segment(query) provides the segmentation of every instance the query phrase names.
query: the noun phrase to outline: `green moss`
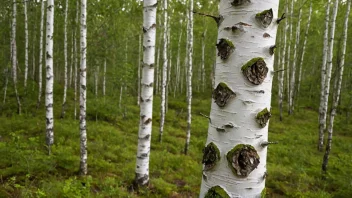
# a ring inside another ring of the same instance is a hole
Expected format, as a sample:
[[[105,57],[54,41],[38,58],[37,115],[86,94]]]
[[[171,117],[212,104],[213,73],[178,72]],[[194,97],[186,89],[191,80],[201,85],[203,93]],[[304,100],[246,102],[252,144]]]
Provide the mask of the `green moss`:
[[[267,108],[263,109],[262,111],[257,114],[256,118],[258,118],[258,119],[266,115],[266,114],[270,114],[270,113]]]
[[[261,57],[256,57],[258,58],[254,58],[249,61],[244,65],[241,67],[241,70],[244,71],[249,67],[250,67],[260,60],[264,60],[263,61],[265,60]]]
[[[213,168],[220,159],[220,151],[216,145],[212,142],[205,147],[204,152],[202,163],[205,164],[205,170],[209,170]]]
[[[233,42],[228,39],[224,39],[225,42],[229,45],[231,49],[234,49],[235,47],[233,43]]]
[[[233,164],[233,157],[236,152],[240,151],[245,148],[247,147],[250,150],[256,151],[254,147],[248,144],[240,144],[238,145],[237,145],[227,153],[226,157],[228,162],[228,164],[230,168],[235,175],[243,177],[242,176],[244,175],[238,175],[238,171],[234,168],[232,162]],[[260,158],[258,154],[257,152],[255,157],[259,159]]]
[[[224,189],[219,186],[215,186],[211,188],[210,188],[205,196],[205,198],[230,198],[230,197],[226,192]]]

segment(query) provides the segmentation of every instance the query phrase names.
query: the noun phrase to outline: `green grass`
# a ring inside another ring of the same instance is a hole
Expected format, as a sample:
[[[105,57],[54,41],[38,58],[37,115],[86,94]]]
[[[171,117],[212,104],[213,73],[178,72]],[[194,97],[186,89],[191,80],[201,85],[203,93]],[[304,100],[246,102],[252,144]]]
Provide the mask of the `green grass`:
[[[90,99],[87,104],[88,134],[88,167],[89,176],[84,177],[78,176],[79,166],[79,134],[78,121],[73,118],[72,94],[70,91],[66,119],[59,119],[61,111],[60,98],[56,98],[55,111],[55,144],[52,148],[53,152],[51,156],[47,155],[45,143],[45,123],[43,105],[40,110],[35,111],[34,94],[26,96],[22,115],[15,115],[16,106],[12,95],[9,106],[2,109],[0,121],[0,197],[184,197],[197,197],[200,189],[202,163],[202,150],[205,144],[207,134],[208,120],[199,115],[199,111],[208,115],[210,108],[210,96],[205,99],[200,96],[193,99],[192,134],[189,156],[182,155],[186,134],[186,101],[180,97],[176,99],[170,96],[169,107],[166,119],[165,130],[162,143],[158,143],[159,115],[159,97],[154,97],[153,128],[150,165],[150,187],[133,193],[129,191],[134,175],[139,116],[139,108],[135,103],[135,97],[126,98],[122,109],[118,109],[118,100],[114,98],[108,98]],[[352,143],[352,125],[346,125],[343,117],[339,114],[336,120],[334,133],[333,146],[328,167],[328,174],[322,180],[321,165],[323,153],[317,151],[317,111],[302,108],[292,116],[285,116],[283,122],[279,122],[277,105],[273,102],[272,115],[269,126],[269,141],[279,141],[279,144],[268,146],[268,175],[266,183],[268,197],[350,197],[352,193]],[[56,93],[61,91],[59,87]]]

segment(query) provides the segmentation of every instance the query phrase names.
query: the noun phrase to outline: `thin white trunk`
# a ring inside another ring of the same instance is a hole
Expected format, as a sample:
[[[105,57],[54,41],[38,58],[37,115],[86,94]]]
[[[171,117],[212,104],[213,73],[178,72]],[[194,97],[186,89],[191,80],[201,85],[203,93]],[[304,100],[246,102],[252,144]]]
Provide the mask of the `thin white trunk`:
[[[68,87],[71,87],[72,85],[73,72],[74,56],[74,33],[72,30],[72,40],[71,51],[70,66],[69,78]]]
[[[99,71],[100,67],[98,66],[95,72],[95,98],[99,97],[98,96],[98,89],[99,75]]]
[[[188,50],[188,64],[187,83],[187,88],[188,86],[187,93],[187,124],[186,137],[186,141],[184,149],[184,154],[188,155],[190,141],[191,133],[191,115],[192,93],[192,71],[193,51],[193,0],[190,0],[189,3],[189,31]]]
[[[298,77],[297,88],[296,99],[298,99],[298,95],[299,95],[301,81],[302,75],[302,70],[304,58],[306,47],[307,40],[310,26],[311,21],[312,7],[312,3],[311,1],[310,6],[308,20],[306,27],[304,39],[303,44],[301,58],[299,68],[299,73]]]
[[[206,46],[205,39],[207,30],[206,28],[202,36],[202,53],[201,68],[201,80],[202,92],[206,91],[205,90],[205,44]]]
[[[290,80],[291,58],[291,50],[293,35],[293,16],[294,4],[294,0],[291,0],[290,13],[289,36],[288,48],[287,55],[287,67],[286,71],[287,83],[287,101],[289,104],[290,100],[290,84],[291,86]],[[290,109],[290,107],[288,104],[288,109]]]
[[[299,9],[299,14],[298,21],[296,29],[296,37],[294,47],[293,57],[292,64],[291,79],[290,83],[290,87],[289,106],[289,115],[293,113],[294,107],[294,94],[296,79],[296,71],[297,55],[297,48],[299,44],[300,40],[300,28],[302,12],[302,8]]]
[[[76,37],[76,29],[75,27],[74,34],[74,43],[75,59],[75,63],[74,67],[75,71],[74,78],[74,117],[76,120],[77,116],[77,95],[78,77],[78,55],[80,54],[78,49]],[[77,0],[76,3],[76,19],[75,21],[77,25],[78,23],[80,10],[79,7],[79,1]]]
[[[183,71],[181,73],[181,93],[183,93],[183,88],[184,82],[187,86],[187,72],[188,64],[189,55],[187,52],[186,54],[183,66]],[[189,50],[189,36],[190,26],[189,13],[187,10],[186,19],[187,17],[186,34],[186,52],[190,51]],[[188,93],[187,89],[187,87],[186,85],[186,98]]]
[[[176,67],[176,79],[174,91],[174,97],[176,97],[176,92],[177,92],[179,88],[180,78],[180,59],[181,45],[183,30],[182,26],[183,22],[183,20],[181,20],[180,25],[181,28],[179,37],[178,46],[177,58]]]
[[[17,88],[17,62],[18,64],[17,56],[17,52],[16,35],[16,31],[17,23],[16,25],[17,9],[17,4],[16,0],[13,0],[13,4],[12,23],[12,33],[11,37],[12,59],[12,73],[14,88],[17,102],[18,110],[17,108],[18,114],[21,114],[21,105]]]
[[[104,62],[104,66],[103,81],[103,96],[105,96],[106,92],[106,58],[105,58]]]
[[[164,23],[163,28],[164,26],[163,39],[163,58],[162,56],[163,62],[162,75],[161,94],[161,98],[160,117],[160,121],[159,138],[159,142],[162,142],[162,137],[164,129],[165,116],[166,108],[166,97],[167,79],[167,75],[168,59],[167,55],[168,43],[167,39],[168,29],[168,23],[167,25],[168,19],[168,15],[167,11],[168,5],[167,6],[168,0],[164,0],[164,6],[163,4],[164,14]]]
[[[284,43],[282,51],[282,57],[281,55],[282,60],[281,61],[281,65],[280,69],[282,70],[279,75],[279,105],[280,117],[280,121],[284,120],[283,119],[282,113],[283,111],[283,106],[284,90],[284,86],[285,66],[287,62],[285,58],[286,58],[287,42],[287,28],[286,30],[288,23],[286,19],[285,21],[283,33],[284,38]],[[285,2],[285,13],[288,13],[288,7],[287,0]]]
[[[141,80],[141,61],[142,63],[141,56],[142,51],[141,49],[142,45],[141,40],[142,42],[141,37],[141,35],[139,35],[139,48],[138,63],[138,87],[137,92],[138,90],[137,99],[137,104],[139,107],[140,101],[140,96],[141,86],[140,88]]]
[[[345,59],[348,30],[348,25],[350,10],[351,4],[351,0],[348,0],[347,4],[347,8],[346,12],[342,39],[343,39],[343,43],[340,61],[338,66],[339,70],[339,75],[335,77],[337,77],[338,78],[337,83],[336,96],[337,97],[333,98],[333,103],[330,116],[330,120],[328,128],[328,137],[325,154],[323,159],[322,170],[325,171],[327,170],[328,160],[329,160],[329,156],[331,149],[332,141],[333,129],[334,119],[336,115],[336,111],[338,106],[341,90],[345,63]],[[338,4],[338,0],[336,2],[336,4]]]
[[[144,50],[143,54],[142,75],[141,86],[142,84],[140,103],[140,120],[138,136],[138,146],[136,159],[135,180],[135,184],[140,185],[147,185],[149,182],[149,165],[150,147],[151,139],[152,121],[153,99],[154,66],[155,60],[155,48],[156,26],[156,22],[157,0],[144,0],[143,5],[143,28],[144,32],[143,41]]]
[[[38,78],[38,93],[37,110],[39,107],[41,102],[42,92],[42,79],[43,73],[42,75],[43,61],[43,50],[44,52],[43,45],[44,26],[44,22],[45,8],[44,10],[45,5],[45,1],[43,0],[42,0],[41,5],[41,14],[40,27],[39,52],[39,61]]]
[[[120,92],[119,103],[119,109],[121,109],[122,98],[123,90],[123,82],[121,82]]]
[[[87,68],[86,64],[87,44],[87,25],[86,21],[87,17],[87,0],[81,0],[81,10],[80,27],[81,31],[80,36],[80,49],[81,53],[80,72],[80,154],[81,152],[80,159],[80,172],[83,176],[87,174],[87,147],[86,114],[86,100],[87,96],[86,92],[87,88],[86,83],[86,78]]]
[[[270,118],[271,92],[274,70],[273,66],[274,58],[270,53],[269,47],[275,45],[277,26],[277,20],[279,0],[263,1],[257,1],[250,2],[244,1],[237,1],[241,3],[245,2],[245,5],[229,7],[228,1],[221,1],[219,14],[223,16],[225,20],[219,25],[217,45],[220,57],[217,58],[216,77],[216,88],[213,92],[213,98],[210,115],[211,121],[208,128],[207,146],[204,150],[203,161],[204,165],[200,197],[216,197],[216,194],[221,194],[221,197],[236,197],[255,198],[265,196],[266,163],[268,140],[268,119]],[[229,27],[244,21],[252,26],[245,26],[245,32],[237,32],[235,37],[231,31],[224,31],[224,27]],[[271,35],[266,39],[262,38],[264,33]],[[235,48],[231,50],[232,43]]]
[[[64,89],[63,100],[62,107],[61,118],[64,118],[65,114],[66,99],[67,95],[68,79],[68,73],[67,48],[67,27],[68,9],[68,0],[66,0],[65,11],[64,28],[64,63]]]
[[[329,30],[330,10],[330,0],[327,0],[326,4],[325,23],[324,38],[323,53],[323,57],[321,71],[321,85],[320,96],[319,117],[319,129],[318,150],[322,152],[324,141],[324,132],[326,128],[326,114],[327,114],[324,108],[324,100],[325,94],[324,96],[326,77],[327,73],[326,68],[327,70],[327,58],[329,42],[328,40]]]
[[[46,143],[48,147],[49,155],[51,152],[51,146],[54,142],[54,128],[53,105],[53,93],[54,77],[53,68],[54,70],[53,63],[53,50],[54,42],[53,44],[54,26],[54,0],[49,0],[47,1],[47,5],[46,36],[46,88],[45,95],[46,117]]]
[[[25,26],[25,66],[24,83],[24,87],[25,91],[27,87],[28,69],[28,49],[29,51],[28,43],[28,24],[27,7],[27,2],[28,4],[27,0],[24,0],[24,10]]]
[[[6,102],[7,90],[8,84],[8,80],[9,70],[7,66],[4,71],[5,84],[4,89],[4,95],[3,102],[3,106],[5,106]]]
[[[160,47],[158,47],[157,54],[156,63],[156,67],[155,71],[156,69],[155,73],[156,72],[155,76],[157,77],[155,77],[156,81],[156,84],[155,91],[157,95],[159,93],[160,85],[159,70],[160,66],[159,68],[160,63],[159,65],[160,60],[159,62],[160,58]],[[161,43],[161,38],[160,41],[159,43]]]

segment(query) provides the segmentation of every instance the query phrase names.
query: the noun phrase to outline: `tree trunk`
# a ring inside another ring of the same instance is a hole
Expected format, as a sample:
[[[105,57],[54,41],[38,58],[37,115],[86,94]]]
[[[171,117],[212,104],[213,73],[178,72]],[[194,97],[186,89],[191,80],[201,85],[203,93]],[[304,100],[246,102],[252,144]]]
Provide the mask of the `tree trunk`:
[[[308,20],[305,32],[304,40],[302,50],[301,58],[299,68],[299,72],[297,86],[296,100],[298,101],[298,98],[299,94],[302,75],[302,70],[304,58],[306,46],[309,30],[310,26],[312,10],[312,3],[311,1],[310,6]]]
[[[220,1],[220,14],[225,20],[219,25],[218,34],[218,53],[216,73],[216,88],[213,92],[213,100],[210,115],[211,121],[208,128],[208,137],[202,161],[204,165],[200,197],[236,197],[261,197],[265,196],[266,163],[268,140],[268,120],[271,116],[269,111],[271,104],[271,91],[273,76],[273,58],[270,47],[275,45],[277,27],[276,18],[278,14],[279,0],[253,1],[249,3],[245,1],[234,1],[230,9],[227,1]],[[246,31],[237,30],[236,36],[231,32],[223,29],[229,27],[244,21],[252,26],[242,26]],[[264,33],[271,35],[266,39],[262,39]],[[244,2],[244,5],[236,6]]]
[[[103,81],[103,96],[107,95],[106,94],[106,57],[104,60],[104,66]]]
[[[6,102],[7,90],[8,84],[8,80],[9,70],[7,66],[4,71],[5,84],[4,89],[4,95],[3,102],[3,106],[5,106]]]
[[[324,95],[326,79],[327,71],[326,72],[327,66],[327,58],[329,42],[328,39],[329,29],[330,9],[330,0],[327,0],[326,7],[326,11],[324,37],[323,57],[321,71],[321,87],[320,96],[319,117],[319,131],[318,150],[322,152],[324,141],[324,134],[326,127],[326,115],[327,113],[325,108],[324,110],[324,105],[325,95]]]
[[[81,152],[80,159],[80,172],[83,176],[87,174],[87,143],[86,122],[86,100],[87,96],[86,91],[87,90],[86,83],[86,74],[87,69],[86,64],[87,42],[87,25],[86,21],[87,17],[87,0],[81,0],[81,19],[80,26],[81,30],[80,39],[81,57],[80,68],[80,154]]]
[[[324,101],[322,109],[323,110],[325,115],[324,119],[324,125],[326,125],[327,114],[328,108],[328,102],[330,91],[330,87],[331,73],[333,65],[332,63],[333,59],[333,55],[334,39],[335,33],[336,19],[338,8],[339,0],[336,0],[334,5],[332,18],[331,22],[329,44],[328,52],[327,57],[327,61],[326,76],[324,88]]]
[[[47,24],[46,31],[46,90],[45,95],[46,117],[46,143],[48,147],[49,154],[50,156],[51,151],[51,147],[54,142],[54,128],[53,105],[53,93],[54,77],[53,68],[54,70],[53,63],[53,50],[54,42],[53,44],[54,22],[54,0],[48,0],[47,3],[47,15],[46,26]]]
[[[302,8],[299,8],[299,12],[298,23],[296,29],[296,37],[295,41],[293,58],[291,75],[290,88],[289,107],[289,115],[291,115],[293,113],[294,109],[294,94],[296,79],[296,71],[297,55],[297,48],[299,44],[300,40],[300,28],[302,12]]]
[[[159,142],[162,142],[162,138],[164,129],[165,118],[166,108],[166,97],[167,79],[167,75],[168,59],[167,55],[168,43],[167,38],[168,40],[168,23],[167,25],[168,19],[168,15],[167,11],[168,5],[167,6],[168,0],[164,0],[164,6],[163,4],[164,14],[164,24],[163,43],[163,66],[162,70],[161,99],[160,118],[159,140]]]
[[[332,144],[333,126],[339,99],[341,91],[342,80],[343,76],[346,50],[347,37],[348,27],[349,13],[350,15],[351,0],[348,0],[343,31],[343,43],[341,56],[340,61],[338,66],[339,70],[339,75],[336,77],[338,78],[337,83],[337,89],[335,89],[336,93],[336,97],[334,98],[333,99],[333,103],[330,116],[330,120],[328,128],[328,140],[327,142],[325,154],[323,160],[322,169],[325,173],[327,171],[327,167]],[[338,0],[334,3],[338,4]],[[334,11],[335,13],[335,8]]]
[[[67,95],[68,79],[68,73],[67,48],[67,26],[68,8],[68,0],[66,0],[65,11],[64,28],[64,64],[64,89],[63,100],[62,107],[61,118],[64,118],[65,114],[66,99]]]
[[[180,77],[180,59],[181,45],[183,30],[182,26],[183,22],[183,20],[181,20],[180,25],[181,28],[178,42],[178,47],[176,63],[176,77],[174,91],[174,98],[176,97],[176,93],[179,89]]]
[[[187,126],[186,137],[186,141],[184,149],[184,154],[187,155],[188,153],[190,141],[191,133],[191,113],[192,93],[192,75],[193,47],[193,0],[190,0],[189,3],[189,31],[188,50],[188,58],[187,87],[187,114]]]
[[[143,53],[142,75],[141,86],[142,84],[140,103],[140,122],[138,136],[138,146],[136,159],[135,180],[135,185],[147,185],[149,182],[149,162],[150,148],[151,138],[152,122],[153,100],[153,89],[154,73],[155,51],[156,23],[157,0],[144,0],[143,5],[143,28],[144,32],[143,41],[143,48],[145,49]]]
[[[141,80],[141,61],[142,63],[141,56],[141,51],[142,51],[141,49],[142,45],[141,40],[142,42],[141,35],[139,35],[139,49],[138,64],[138,87],[137,92],[138,90],[137,99],[137,104],[139,107],[140,103],[140,97],[141,88],[140,86],[141,82],[140,78]]]
[[[286,70],[287,86],[287,95],[288,109],[290,108],[289,104],[290,98],[290,73],[291,65],[290,67],[291,61],[291,47],[293,36],[292,37],[293,31],[293,16],[294,4],[294,0],[291,0],[290,15],[289,34],[289,39],[287,53],[287,66]]]
[[[27,0],[24,0],[24,10],[25,26],[25,65],[24,88],[26,93],[27,84],[28,70],[28,49],[29,51],[28,42],[28,27],[27,4],[28,3]]]
[[[71,50],[70,65],[70,69],[69,76],[68,87],[71,87],[72,85],[73,72],[74,56],[74,33],[72,30],[72,43]]]
[[[14,87],[17,102],[18,110],[17,108],[18,114],[21,114],[21,105],[19,95],[17,88],[17,52],[16,35],[16,31],[17,23],[16,25],[17,9],[17,4],[16,0],[13,0],[13,4],[12,23],[12,39],[11,43],[12,47],[12,72]]]
[[[120,92],[119,101],[119,109],[121,109],[122,98],[123,90],[123,82],[121,82]]]
[[[42,75],[43,68],[42,70],[43,64],[43,44],[44,26],[44,22],[45,8],[44,10],[45,5],[45,1],[43,0],[42,0],[41,5],[41,12],[40,29],[40,36],[39,53],[39,61],[38,78],[38,94],[37,109],[40,107],[42,94],[42,81],[43,73]]]
[[[283,106],[284,90],[284,86],[285,64],[287,68],[288,63],[287,65],[287,60],[284,58],[286,58],[287,42],[287,35],[286,28],[288,24],[287,20],[285,20],[284,29],[283,34],[284,32],[284,45],[282,51],[282,56],[281,65],[280,69],[282,70],[279,75],[279,105],[280,117],[280,121],[284,120],[283,119],[282,112],[283,114]],[[288,13],[288,7],[287,0],[285,2],[285,12]]]
[[[205,29],[204,33],[203,31],[202,40],[202,53],[201,68],[201,80],[202,92],[206,91],[205,90],[205,40],[207,29]]]
[[[98,96],[98,89],[99,75],[99,68],[100,70],[99,65],[95,71],[95,98],[99,97]]]
[[[77,44],[76,35],[76,29],[75,27],[74,36],[74,42],[75,60],[75,66],[74,85],[74,117],[76,120],[77,116],[77,95],[78,77],[78,58],[79,52]],[[80,10],[79,7],[79,0],[77,0],[76,3],[76,20],[75,18],[76,24],[78,24]]]

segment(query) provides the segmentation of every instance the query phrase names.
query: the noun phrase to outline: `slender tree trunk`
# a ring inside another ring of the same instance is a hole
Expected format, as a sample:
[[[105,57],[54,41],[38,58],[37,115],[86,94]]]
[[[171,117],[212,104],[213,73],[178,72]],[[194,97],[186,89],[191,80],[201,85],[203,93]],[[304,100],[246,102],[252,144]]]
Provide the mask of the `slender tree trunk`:
[[[17,108],[18,114],[21,114],[21,105],[19,95],[17,88],[17,52],[16,35],[16,31],[17,23],[16,25],[17,9],[17,4],[16,0],[13,0],[13,4],[12,23],[12,38],[11,42],[12,48],[12,75],[13,79],[14,87],[17,103],[18,109]]]
[[[183,30],[182,26],[183,22],[183,20],[181,20],[180,25],[181,28],[179,37],[178,46],[176,65],[176,78],[174,92],[174,97],[176,97],[176,93],[179,89],[180,77],[180,59],[181,45]]]
[[[141,40],[142,42],[141,36],[143,35],[139,35],[139,50],[138,65],[138,87],[137,102],[138,107],[140,104],[140,98],[141,86],[140,88],[141,82],[141,61],[142,63],[141,56],[141,50],[142,52],[141,47],[142,45]]]
[[[168,44],[168,40],[167,42],[168,36],[167,37],[168,31],[168,26],[167,22],[168,16],[167,10],[168,6],[168,0],[164,0],[164,6],[163,4],[164,14],[164,32],[163,39],[164,37],[163,48],[163,60],[162,77],[161,100],[160,117],[160,121],[159,138],[159,142],[162,142],[162,138],[164,129],[165,118],[166,106],[166,98],[167,78],[167,70],[168,64],[167,66],[168,60],[167,54]]]
[[[302,8],[299,8],[299,12],[298,23],[296,29],[296,37],[294,47],[292,66],[291,76],[290,87],[289,107],[289,115],[291,115],[293,113],[294,109],[294,94],[296,79],[296,71],[297,55],[297,46],[299,45],[300,39],[300,28],[302,12]]]
[[[312,7],[312,2],[310,2],[310,6],[308,20],[306,27],[304,39],[302,50],[301,58],[299,68],[299,72],[297,86],[296,100],[298,101],[298,98],[299,94],[302,75],[302,71],[304,58],[306,46],[309,30],[311,21]]]
[[[334,5],[332,17],[331,22],[330,32],[329,45],[327,53],[326,73],[324,88],[323,93],[324,95],[322,107],[323,116],[322,117],[323,120],[319,120],[321,121],[323,126],[326,126],[327,113],[328,107],[328,102],[330,91],[330,85],[332,66],[333,52],[334,42],[333,44],[335,34],[336,16],[337,16],[338,6],[339,1],[337,0],[336,0]],[[323,141],[323,139],[325,127],[324,128],[322,138],[320,133],[319,141]],[[321,151],[323,144],[319,143],[319,150]]]
[[[268,120],[270,116],[271,90],[273,78],[273,69],[274,58],[267,47],[275,45],[277,26],[276,22],[278,11],[279,0],[253,1],[249,4],[245,1],[233,1],[243,5],[229,7],[228,1],[221,1],[219,14],[225,19],[218,28],[218,53],[216,73],[216,88],[213,92],[213,100],[210,114],[211,124],[209,122],[207,143],[203,155],[203,172],[202,183],[199,197],[265,197],[265,192],[266,164],[268,140]],[[252,25],[245,28],[245,33],[239,33],[234,37],[232,31],[226,31],[223,27],[229,27],[244,21]],[[263,33],[267,33],[271,36],[263,40]]]
[[[64,118],[65,114],[66,100],[67,95],[68,79],[68,73],[67,48],[67,26],[68,8],[68,0],[66,0],[65,11],[64,28],[64,61],[65,63],[64,68],[64,89],[63,100],[62,107],[61,118]]]
[[[181,73],[181,78],[182,76],[181,83],[181,93],[183,93],[183,86],[185,82],[186,84],[186,97],[188,97],[187,94],[188,94],[187,87],[187,73],[188,63],[189,55],[190,54],[186,53],[185,60],[184,59],[183,69],[184,69]],[[189,21],[190,16],[188,10],[186,15],[188,20],[187,21],[187,26],[186,24],[187,29],[186,34],[186,52],[190,51],[189,50],[189,39],[190,23],[190,19]]]
[[[99,70],[100,68],[99,65],[95,71],[95,98],[99,97],[98,96],[98,89],[99,75]]]
[[[45,95],[46,117],[46,143],[48,147],[49,154],[50,156],[51,151],[51,147],[54,142],[54,128],[53,105],[53,93],[54,77],[53,68],[54,70],[53,63],[53,49],[54,45],[53,41],[54,27],[54,0],[48,0],[47,3],[47,15],[46,26],[47,24],[46,31],[46,90]]]
[[[9,70],[7,66],[4,71],[5,84],[4,89],[4,95],[3,102],[3,106],[5,106],[6,102],[7,91],[8,83]]]
[[[29,49],[28,44],[28,24],[27,7],[27,2],[28,4],[27,0],[24,0],[24,9],[25,25],[25,66],[24,85],[25,93],[26,91],[27,85],[28,69],[28,53]]]
[[[293,18],[294,4],[294,0],[291,0],[290,12],[290,16],[289,33],[289,38],[287,56],[287,66],[286,70],[287,84],[287,95],[288,109],[290,109],[290,85],[291,85],[290,81],[291,59],[291,49],[293,37]]]
[[[75,120],[77,117],[77,95],[78,77],[78,56],[79,52],[77,44],[76,35],[76,29],[75,27],[74,34],[74,45],[75,57],[75,61],[74,70],[75,68],[74,83],[74,116]],[[78,24],[80,10],[79,7],[79,0],[77,0],[76,3],[76,24]]]
[[[188,54],[189,55],[188,62],[188,66],[187,85],[188,89],[187,90],[188,94],[187,95],[187,126],[186,137],[186,141],[184,149],[184,154],[187,155],[188,153],[190,141],[191,133],[191,113],[192,93],[192,75],[193,47],[193,0],[189,0],[189,29]]]
[[[171,43],[170,30],[171,30],[169,22],[170,21],[170,17],[168,17],[168,24],[167,43],[168,49],[167,47],[168,55],[167,73],[166,86],[165,103],[165,115],[168,111],[168,105],[169,93],[171,89],[171,81],[172,63],[172,50]]]
[[[281,64],[281,68],[282,72],[280,72],[279,77],[279,105],[280,117],[280,121],[284,120],[283,119],[283,114],[282,116],[283,110],[283,106],[284,90],[284,86],[285,64],[287,69],[287,63],[286,65],[287,61],[285,58],[286,58],[287,42],[287,35],[286,28],[288,24],[287,20],[285,20],[284,29],[283,34],[284,32],[284,45],[282,50],[282,54],[281,59],[282,57]],[[288,5],[287,0],[285,0],[285,12],[288,13]]]
[[[325,154],[323,160],[322,169],[325,173],[327,171],[327,167],[332,144],[333,126],[339,99],[341,91],[343,74],[344,73],[345,59],[348,30],[348,23],[350,11],[351,4],[351,0],[347,0],[347,8],[346,12],[342,39],[343,37],[343,43],[341,57],[340,64],[338,65],[339,71],[339,75],[336,77],[338,78],[337,83],[337,89],[335,89],[336,93],[336,97],[334,98],[333,99],[333,103],[330,116],[330,120],[328,128],[328,140],[327,142]],[[334,3],[338,4],[338,0]],[[335,13],[335,8],[334,11]]]
[[[202,92],[206,91],[205,90],[205,47],[206,43],[205,45],[205,40],[207,29],[205,29],[204,33],[203,31],[202,40],[202,54],[201,69],[201,78]]]
[[[39,86],[38,94],[37,109],[40,107],[42,94],[42,79],[43,73],[42,75],[43,59],[43,44],[44,26],[44,22],[45,8],[44,10],[45,5],[45,1],[43,0],[42,0],[41,5],[41,12],[40,29],[40,36],[39,53],[39,61],[38,78],[38,88]]]
[[[69,78],[68,87],[71,87],[72,85],[73,72],[74,56],[74,34],[72,30],[72,41],[71,52],[70,63],[70,67]]]
[[[138,136],[138,146],[136,159],[135,180],[135,185],[147,185],[149,182],[149,164],[150,148],[151,138],[152,122],[153,100],[153,88],[154,74],[155,50],[156,23],[157,0],[144,0],[143,5],[143,29],[145,30],[143,33],[143,48],[145,49],[143,53],[142,75],[141,86],[142,84],[140,103],[140,120]]]
[[[123,82],[121,82],[120,92],[119,103],[119,109],[121,109],[122,98],[123,90]]]
[[[106,94],[106,57],[104,60],[104,66],[103,81],[103,96],[107,95]]]
[[[87,68],[86,64],[87,42],[87,25],[86,21],[87,17],[87,0],[81,0],[81,17],[80,26],[81,30],[80,39],[81,57],[80,74],[80,154],[81,152],[80,159],[80,172],[83,176],[87,174],[87,143],[86,122],[86,100],[87,96],[86,91],[87,87],[86,86],[86,74]]]

